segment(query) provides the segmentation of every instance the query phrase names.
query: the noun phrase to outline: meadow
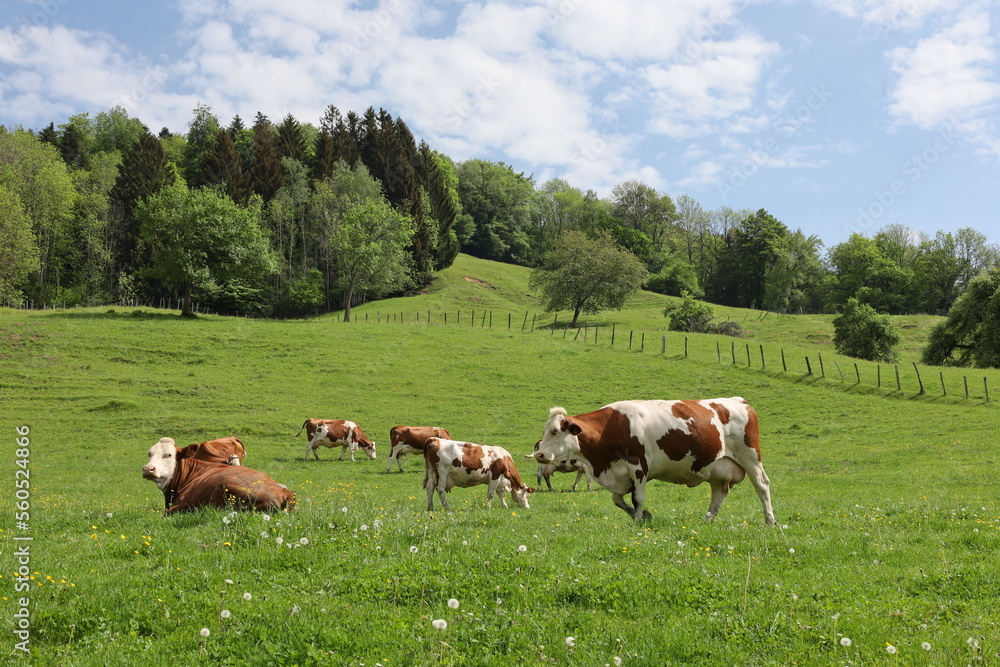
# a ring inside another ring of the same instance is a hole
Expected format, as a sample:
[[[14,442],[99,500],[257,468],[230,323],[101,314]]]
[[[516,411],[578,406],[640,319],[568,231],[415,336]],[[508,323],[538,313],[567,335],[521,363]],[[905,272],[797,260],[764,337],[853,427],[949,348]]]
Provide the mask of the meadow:
[[[852,360],[833,354],[830,318],[718,309],[718,314],[745,322],[753,363],[725,354],[731,339],[700,336],[667,333],[662,311],[669,298],[643,293],[624,309],[589,318],[601,337],[555,328],[527,292],[525,271],[462,256],[425,294],[360,305],[349,324],[332,315],[297,322],[215,317],[182,320],[176,311],[114,307],[34,312],[0,309],[0,529],[0,579],[6,656],[27,660],[17,648],[19,537],[30,536],[30,661],[39,665],[680,665],[953,665],[998,662],[1000,510],[996,434],[1000,412],[983,394],[983,377],[1000,382],[997,371],[975,371],[977,393],[964,399],[961,370],[944,370],[949,393],[918,392],[911,371],[902,389],[874,385],[875,365],[861,364],[857,383]],[[485,507],[486,487],[452,490],[450,512],[427,512],[421,459],[404,457],[404,473],[385,473],[388,430],[399,423],[446,426],[456,438],[507,447],[532,487],[535,465],[526,459],[552,405],[580,414],[622,398],[702,398],[745,396],[760,414],[764,463],[771,481],[778,527],[764,527],[759,501],[748,482],[735,487],[713,523],[703,522],[710,490],[653,483],[647,489],[652,521],[635,525],[602,490],[569,492],[574,476],[555,476],[556,491],[532,493],[530,509]],[[139,475],[149,446],[165,435],[183,444],[237,434],[248,447],[246,465],[266,472],[298,493],[295,513],[238,514],[212,509],[170,518],[162,515],[162,493]],[[302,421],[310,417],[355,419],[378,444],[377,460],[337,461],[341,450],[321,450],[320,461],[306,461]],[[933,317],[901,318],[906,337],[901,372],[914,360]],[[15,524],[17,460],[31,473],[28,527]],[[827,377],[806,373],[804,357],[822,353]],[[29,429],[28,456],[18,453],[18,427]],[[626,344],[628,331],[646,334],[644,349]],[[790,369],[773,361],[785,350]]]

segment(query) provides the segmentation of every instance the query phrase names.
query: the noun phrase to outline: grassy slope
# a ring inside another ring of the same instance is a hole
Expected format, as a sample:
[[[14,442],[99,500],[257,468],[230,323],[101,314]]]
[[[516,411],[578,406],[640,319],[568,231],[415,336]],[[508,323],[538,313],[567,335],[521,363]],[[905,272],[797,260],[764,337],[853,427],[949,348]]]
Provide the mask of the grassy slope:
[[[997,654],[999,614],[993,601],[1000,580],[991,558],[1000,544],[1000,506],[990,434],[1000,422],[994,405],[895,393],[897,400],[800,375],[717,364],[712,337],[708,352],[680,359],[675,333],[667,356],[585,341],[539,331],[521,334],[519,318],[532,308],[523,270],[461,258],[426,295],[362,306],[353,325],[328,317],[306,322],[264,322],[208,317],[191,322],[167,314],[92,311],[0,312],[0,430],[10,442],[0,476],[12,480],[14,426],[32,428],[33,642],[37,664],[268,664],[360,664],[507,664],[555,658],[559,664],[605,664],[618,655],[628,664],[827,664],[848,659],[873,665],[889,661],[888,642],[906,663],[961,664]],[[384,475],[384,440],[394,423],[438,423],[461,437],[527,453],[552,404],[580,413],[621,398],[717,396],[745,395],[761,412],[765,459],[781,529],[763,530],[759,504],[748,483],[736,488],[713,525],[701,522],[709,491],[655,483],[648,491],[653,523],[633,527],[604,492],[535,494],[530,510],[485,510],[483,488],[453,490],[451,513],[426,513],[420,461],[408,457],[404,474]],[[221,511],[163,519],[160,492],[138,476],[147,446],[165,434],[182,443],[236,433],[248,443],[248,465],[264,470],[299,493],[300,511],[289,517],[240,516],[224,524]],[[302,461],[305,442],[292,436],[306,416],[355,418],[380,445],[380,460],[338,463],[327,449],[320,463]],[[757,340],[810,354],[827,349],[807,335],[829,335],[828,319],[771,317],[752,326]],[[494,329],[385,324],[385,313],[465,312],[495,308]],[[662,335],[662,296],[643,295],[644,307],[600,315],[595,322]],[[12,599],[12,523],[4,521],[2,597]],[[11,486],[0,494],[0,513],[13,516]],[[435,618],[449,619],[444,635],[430,628]],[[516,312],[514,331],[506,331],[506,312]]]

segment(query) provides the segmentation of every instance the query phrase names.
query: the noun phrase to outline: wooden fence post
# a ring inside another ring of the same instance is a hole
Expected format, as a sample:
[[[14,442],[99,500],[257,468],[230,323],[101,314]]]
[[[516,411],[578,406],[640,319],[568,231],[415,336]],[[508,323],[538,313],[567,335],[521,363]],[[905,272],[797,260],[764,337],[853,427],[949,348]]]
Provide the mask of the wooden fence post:
[[[629,343],[629,350],[631,350],[632,349],[633,341],[634,330],[630,330]]]
[[[751,355],[750,351],[749,344],[746,344],[746,349],[747,361],[748,369],[751,365]]]
[[[557,325],[558,321],[558,313],[556,313],[555,317],[550,334],[550,335],[554,335],[554,331]]]
[[[787,367],[785,358],[785,354],[783,348],[781,350],[781,358],[782,362],[783,372],[787,372]]]
[[[533,333],[535,327],[536,321],[536,315],[533,315],[532,318],[532,325],[530,331],[531,332]]]
[[[764,351],[763,345],[760,345],[760,353],[762,366],[762,370],[766,370],[766,367]]]
[[[963,376],[963,380],[965,392],[965,398],[968,399],[969,397],[969,392],[967,376]]]
[[[575,341],[578,339],[581,328],[578,327],[577,330],[574,340]]]
[[[921,377],[916,362],[912,362],[915,372],[917,376],[919,388],[919,395],[923,395],[925,392]]]
[[[595,345],[597,345],[598,341],[598,337],[599,325],[595,324],[594,332],[595,336]]]
[[[526,325],[528,313],[528,311],[525,312],[524,320],[522,324],[522,328],[521,331],[524,331]]]
[[[880,365],[877,365],[877,385],[880,389],[881,385],[881,370]]]
[[[645,335],[644,331],[641,335],[641,346],[640,351],[643,352],[644,352],[644,341]]]
[[[688,356],[688,338],[686,335],[684,338],[684,357],[687,358]]]
[[[988,385],[987,377],[985,375],[983,379],[984,384],[985,398],[986,402],[990,402],[989,392]]]
[[[819,360],[821,371],[821,377],[825,378],[825,365],[823,361],[822,353],[818,353]]]
[[[840,365],[839,367],[839,363],[840,362],[835,359],[834,361],[839,373],[841,381],[844,382],[844,377]]]
[[[615,335],[615,323],[613,323],[612,326],[611,343],[611,347],[613,348],[614,347]]]
[[[457,312],[457,325],[460,325],[460,315],[461,313],[460,308]]]
[[[898,364],[894,364],[896,381],[897,386],[897,390],[901,390],[901,388],[899,372]]]
[[[811,363],[810,363],[808,355],[807,357],[806,355],[805,359],[807,367],[807,375],[812,375]]]
[[[943,371],[939,371],[939,375],[942,389],[942,395],[946,397],[947,396],[947,392],[943,375]]]
[[[445,311],[444,314],[444,324],[447,325],[447,311]]]
[[[857,362],[854,362],[854,366],[856,373],[856,378],[857,384],[860,384],[860,374]]]
[[[736,365],[735,352],[735,341],[731,341],[731,351],[732,365]]]
[[[716,344],[717,352],[717,360],[721,365],[721,348],[719,343],[717,340]]]
[[[509,311],[508,316],[508,330],[512,329],[511,328],[511,314]]]
[[[661,354],[665,354],[666,338],[664,334],[662,337],[661,335]]]
[[[484,310],[482,319],[481,324],[481,328],[483,328],[484,327],[486,323],[487,311]],[[491,312],[490,310],[490,314],[491,316]]]

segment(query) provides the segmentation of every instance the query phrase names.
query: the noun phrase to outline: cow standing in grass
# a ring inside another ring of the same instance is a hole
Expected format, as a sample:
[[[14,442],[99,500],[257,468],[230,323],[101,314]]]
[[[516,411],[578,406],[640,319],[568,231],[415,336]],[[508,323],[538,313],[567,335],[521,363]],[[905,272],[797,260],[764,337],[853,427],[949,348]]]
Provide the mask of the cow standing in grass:
[[[425,444],[428,439],[434,437],[446,439],[451,439],[451,435],[446,429],[439,427],[431,427],[396,425],[390,431],[390,453],[386,473],[390,473],[392,464],[395,460],[400,472],[403,471],[400,459],[406,454],[413,452],[423,453]]]
[[[509,491],[517,507],[529,508],[528,495],[534,491],[523,483],[509,452],[505,448],[437,438],[431,438],[426,443],[424,452],[425,460],[425,484],[429,511],[433,511],[433,497],[436,490],[445,511],[449,509],[445,494],[453,487],[469,487],[484,484],[488,485],[487,500],[491,508],[493,495],[499,495],[503,507],[508,507],[503,494]]]
[[[343,461],[346,454],[350,451],[350,460],[354,461],[354,454],[359,448],[372,460],[376,459],[375,443],[368,438],[360,427],[355,422],[348,420],[335,420],[307,419],[294,437],[298,437],[305,428],[308,439],[306,453],[306,460],[308,460],[308,453],[312,452],[316,460],[319,460],[317,450],[319,446],[333,447],[342,446],[342,454],[338,460]]]
[[[748,476],[762,502],[765,524],[775,524],[770,495],[770,484],[761,462],[758,418],[753,408],[741,397],[701,400],[637,400],[612,403],[592,412],[570,417],[562,407],[552,407],[541,438],[532,457],[544,465],[582,455],[590,465],[597,482],[611,491],[614,503],[638,521],[652,517],[644,507],[646,481],[654,479],[693,487],[707,481],[712,489],[711,502],[705,518],[712,521],[733,486]],[[632,506],[625,501],[625,494],[631,494]]]

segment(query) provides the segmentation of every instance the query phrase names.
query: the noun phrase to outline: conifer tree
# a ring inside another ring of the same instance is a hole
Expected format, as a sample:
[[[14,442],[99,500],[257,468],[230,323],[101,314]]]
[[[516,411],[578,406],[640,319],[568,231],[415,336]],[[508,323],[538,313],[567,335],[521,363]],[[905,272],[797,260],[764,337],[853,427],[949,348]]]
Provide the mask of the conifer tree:
[[[307,160],[307,148],[301,124],[289,113],[278,127],[278,148],[281,157],[291,158],[304,165]]]
[[[82,133],[76,124],[71,122],[65,128],[59,137],[57,146],[64,161],[71,169],[87,168],[89,160],[88,152],[84,142],[84,138]]]
[[[230,134],[228,130],[218,130],[215,144],[212,149],[206,156],[202,166],[202,175],[205,186],[221,186],[222,190],[237,204],[246,205],[250,194],[248,184],[242,168],[242,160],[237,152]]]
[[[182,171],[189,187],[199,187],[205,184],[203,177],[202,163],[214,145],[219,129],[218,119],[213,115],[210,107],[199,102],[194,111],[194,117],[189,125],[182,161]]]
[[[268,118],[263,113],[258,113],[252,130],[253,134],[253,147],[252,162],[250,172],[250,183],[254,192],[261,195],[265,202],[270,201],[281,187],[283,183],[281,156],[278,147],[276,134]]]

